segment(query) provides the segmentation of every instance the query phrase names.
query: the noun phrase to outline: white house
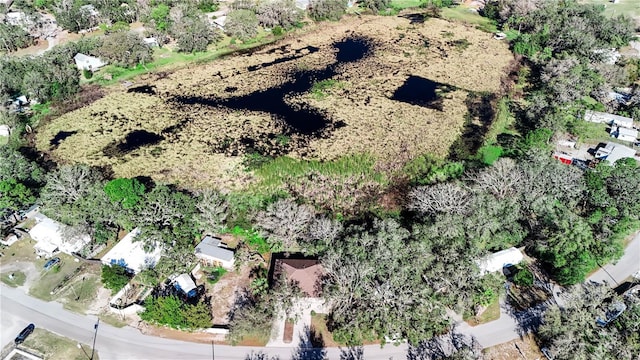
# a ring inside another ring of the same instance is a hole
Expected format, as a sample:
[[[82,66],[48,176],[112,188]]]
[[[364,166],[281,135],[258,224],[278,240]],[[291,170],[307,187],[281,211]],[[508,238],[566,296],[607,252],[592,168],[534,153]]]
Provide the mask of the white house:
[[[613,126],[610,132],[611,136],[623,141],[634,142],[638,141],[637,140],[638,135],[638,131],[634,129],[626,128],[619,126]]]
[[[74,60],[78,69],[82,71],[83,70],[89,70],[94,71],[106,65],[107,63],[96,57],[91,56],[79,53],[74,56]]]
[[[224,29],[226,22],[227,17],[228,16],[224,15],[211,20],[211,24],[216,27],[220,29],[220,30],[224,30]]]
[[[616,143],[608,142],[605,147],[600,147],[597,151],[595,157],[604,160],[608,160],[612,164],[619,160],[623,158],[635,158],[636,150]]]
[[[119,265],[125,267],[129,272],[137,273],[145,269],[154,267],[160,259],[162,251],[162,247],[157,243],[152,252],[145,251],[143,241],[134,241],[135,237],[140,234],[140,230],[136,228],[123,238],[106,254],[102,257],[101,262],[106,265]]]
[[[221,266],[228,269],[232,269],[234,265],[234,255],[233,251],[228,249],[224,243],[222,243],[221,239],[207,235],[195,248],[195,255],[204,264],[212,266]]]
[[[633,128],[633,119],[631,118],[621,116],[607,113],[588,110],[584,115],[584,120],[589,122],[602,123],[629,128]]]
[[[142,39],[145,44],[146,45],[150,47],[159,47],[159,44],[156,38],[154,37],[147,37]]]
[[[4,124],[0,124],[0,136],[6,137],[10,136],[10,128],[9,126]]]
[[[50,257],[59,252],[70,254],[77,252],[90,241],[90,235],[84,234],[73,237],[65,237],[62,232],[65,226],[39,213],[33,216],[36,221],[36,225],[29,231],[29,235],[37,242],[34,248],[38,255],[46,257]]]
[[[520,250],[512,246],[511,248],[494,253],[478,261],[477,262],[481,272],[483,275],[487,273],[499,271],[503,269],[504,267],[518,264],[524,259],[523,255]]]

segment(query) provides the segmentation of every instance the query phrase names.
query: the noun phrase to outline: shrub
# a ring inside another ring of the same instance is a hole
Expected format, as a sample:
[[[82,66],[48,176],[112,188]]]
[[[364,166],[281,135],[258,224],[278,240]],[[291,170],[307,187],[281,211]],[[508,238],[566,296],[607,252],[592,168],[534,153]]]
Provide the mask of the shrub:
[[[175,328],[187,328],[194,329],[211,327],[213,318],[210,309],[210,305],[205,302],[199,302],[195,306],[184,302],[175,296],[167,296],[165,297],[150,297],[145,300],[145,310],[140,315],[141,319],[150,322],[169,326]]]
[[[493,146],[485,146],[481,148],[479,152],[480,158],[483,163],[487,165],[493,165],[494,162],[499,159],[503,152],[503,148],[499,146]]]
[[[112,293],[115,293],[121,289],[129,282],[130,278],[126,271],[124,267],[117,265],[111,266],[103,265],[102,268],[101,280],[105,288],[112,290]]]
[[[143,41],[139,34],[128,32],[115,32],[105,37],[101,45],[98,50],[98,54],[118,66],[127,68],[136,66],[136,65],[150,61],[152,58],[152,50]]]
[[[263,3],[258,6],[256,10],[256,13],[259,23],[266,27],[274,27],[279,26],[285,29],[289,29],[295,26],[295,24],[301,21],[304,15],[302,11],[296,7],[294,0],[275,0],[277,1]]]
[[[256,36],[258,32],[258,20],[255,13],[253,11],[245,9],[240,9],[229,12],[225,25],[225,31],[230,36],[239,38],[245,40]]]
[[[272,30],[272,34],[276,36],[280,36],[284,33],[284,29],[281,26],[277,25]]]
[[[521,286],[529,286],[533,285],[534,281],[534,276],[532,272],[527,268],[525,267],[526,268],[519,269],[517,273],[515,275],[513,279],[513,281],[516,285]]]
[[[317,21],[328,20],[335,21],[339,20],[346,11],[347,5],[347,0],[311,0],[309,7],[309,15],[313,20]]]
[[[219,8],[219,2],[215,0],[200,0],[197,6],[199,10],[205,13],[210,12],[214,12],[218,10]]]
[[[385,10],[391,6],[391,1],[389,0],[361,0],[360,5],[365,8],[370,10],[375,13]]]

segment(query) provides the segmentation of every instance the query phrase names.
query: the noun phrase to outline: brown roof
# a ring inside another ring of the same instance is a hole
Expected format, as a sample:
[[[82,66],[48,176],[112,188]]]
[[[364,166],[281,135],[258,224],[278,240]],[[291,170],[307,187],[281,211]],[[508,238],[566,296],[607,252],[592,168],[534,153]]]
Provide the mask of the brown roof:
[[[323,268],[318,260],[304,259],[276,259],[276,275],[285,274],[287,280],[294,281],[306,296],[311,297],[320,297],[320,280],[323,273]]]

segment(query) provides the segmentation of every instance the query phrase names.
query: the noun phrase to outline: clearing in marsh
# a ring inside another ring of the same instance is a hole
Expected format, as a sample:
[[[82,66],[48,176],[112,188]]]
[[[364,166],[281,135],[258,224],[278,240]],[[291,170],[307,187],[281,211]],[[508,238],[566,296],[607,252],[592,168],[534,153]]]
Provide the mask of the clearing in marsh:
[[[154,74],[139,78],[131,86],[114,85],[102,99],[52,120],[37,131],[37,147],[62,162],[79,162],[111,168],[116,177],[150,176],[156,181],[177,183],[189,187],[212,185],[227,189],[239,188],[253,180],[253,176],[243,170],[242,159],[245,154],[254,153],[272,157],[283,156],[306,159],[332,160],[348,155],[367,153],[377,158],[395,157],[401,152],[447,156],[453,143],[470,124],[480,129],[492,118],[477,112],[486,112],[487,104],[478,104],[499,91],[501,77],[512,56],[506,43],[493,39],[491,34],[463,25],[414,13],[394,17],[368,16],[349,17],[338,23],[322,23],[315,32],[289,38],[246,54],[227,57],[207,64],[193,65],[169,74]]]

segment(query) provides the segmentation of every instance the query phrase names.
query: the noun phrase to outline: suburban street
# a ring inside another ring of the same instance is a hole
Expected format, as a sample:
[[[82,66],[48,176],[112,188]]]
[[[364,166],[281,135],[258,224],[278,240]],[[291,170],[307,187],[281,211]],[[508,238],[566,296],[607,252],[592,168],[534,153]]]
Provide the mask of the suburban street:
[[[615,287],[624,281],[628,277],[639,272],[640,272],[640,232],[635,235],[633,240],[627,245],[623,257],[615,264],[607,264],[589,277],[588,280],[601,283],[606,281],[609,286]]]
[[[0,304],[1,318],[0,343],[4,346],[12,341],[22,328],[29,323],[86,344],[91,344],[93,337],[93,330],[96,317],[79,315],[63,309],[61,303],[40,301],[27,295],[21,290],[0,285]],[[143,335],[132,327],[116,328],[104,323],[100,323],[96,343],[96,349],[101,360],[120,359],[126,360],[137,359],[212,359],[212,348],[210,344],[192,343]],[[283,360],[292,358],[296,351],[291,348],[262,348],[215,345],[215,359],[241,360],[252,351],[260,351],[272,355],[277,355]],[[388,345],[381,349],[379,345],[364,346],[365,359],[405,359],[407,346]],[[326,358],[339,360],[341,351],[337,348],[326,348]]]
[[[0,344],[4,346],[12,341],[16,334],[29,323],[86,344],[91,344],[93,337],[93,327],[97,320],[94,316],[80,315],[63,309],[62,304],[55,302],[45,302],[29,296],[22,290],[0,285],[0,305],[1,317]],[[104,323],[100,323],[95,347],[101,359],[208,359],[212,359],[212,348],[210,344],[193,343],[144,335],[132,327],[116,328]],[[456,319],[458,323],[458,332],[475,336],[481,345],[486,348],[518,338],[517,323],[501,305],[501,318],[495,321],[475,327],[471,327],[460,319]],[[624,256],[614,265],[609,263],[587,279],[598,282],[606,281],[612,286],[640,270],[640,233],[627,246]],[[288,347],[276,347],[260,348],[220,345],[215,345],[215,356],[220,359],[242,359],[252,351],[262,351],[271,355],[276,355],[283,359],[290,359],[296,354],[295,349]],[[407,345],[396,346],[388,345],[383,348],[377,345],[364,346],[365,359],[405,359]],[[341,350],[337,348],[322,349],[327,359],[339,359]]]

